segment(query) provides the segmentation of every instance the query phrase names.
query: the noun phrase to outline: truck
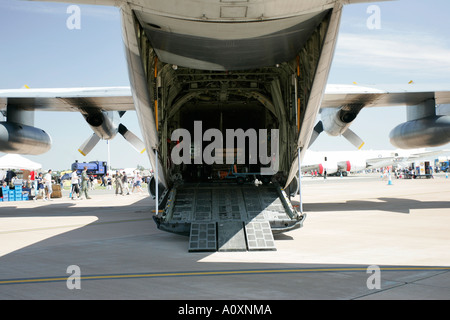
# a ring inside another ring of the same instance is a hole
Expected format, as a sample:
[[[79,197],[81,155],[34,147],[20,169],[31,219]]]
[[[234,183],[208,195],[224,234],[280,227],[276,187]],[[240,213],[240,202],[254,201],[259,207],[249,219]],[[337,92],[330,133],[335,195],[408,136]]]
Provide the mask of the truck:
[[[427,178],[425,179],[433,178],[433,169],[429,161],[420,161],[412,164],[413,172],[413,177],[414,179],[421,178]]]
[[[71,167],[72,170],[77,170],[77,174],[80,174],[84,169],[84,167],[87,167],[87,174],[89,175],[93,175],[99,177],[101,177],[107,174],[107,162],[105,161],[100,161],[82,162],[78,162],[78,160],[75,160]]]
[[[445,159],[441,159],[437,158],[439,159],[435,159],[435,168],[437,168],[437,170],[444,172],[448,172],[450,163],[450,161],[444,158]]]

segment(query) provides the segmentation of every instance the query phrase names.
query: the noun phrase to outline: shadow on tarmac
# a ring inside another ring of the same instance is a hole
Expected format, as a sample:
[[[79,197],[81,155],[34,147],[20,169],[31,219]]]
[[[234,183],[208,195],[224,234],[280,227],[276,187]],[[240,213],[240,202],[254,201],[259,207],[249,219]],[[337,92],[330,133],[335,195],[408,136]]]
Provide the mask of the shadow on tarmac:
[[[304,203],[303,206],[305,212],[335,212],[337,213],[345,211],[370,211],[375,210],[393,212],[405,214],[409,214],[412,209],[450,209],[450,201],[420,201],[411,199],[393,198],[381,197],[374,201],[360,200],[355,200],[343,202],[312,203]],[[292,201],[293,205],[299,205],[299,201]]]
[[[86,207],[67,202],[62,203],[54,202],[34,208],[21,208],[14,205],[2,206],[0,218],[23,217],[82,217],[88,215],[97,217],[96,221],[70,231],[64,232],[27,246],[0,257],[0,280],[48,277],[69,277],[65,272],[69,264],[78,264],[84,275],[107,275],[105,280],[83,282],[83,290],[73,293],[61,283],[55,290],[55,283],[20,284],[1,286],[0,299],[19,299],[23,297],[31,299],[181,299],[284,299],[295,296],[299,299],[355,299],[365,297],[377,292],[369,290],[366,285],[368,274],[364,271],[367,266],[358,265],[359,271],[349,269],[349,265],[329,265],[297,263],[263,263],[258,261],[243,263],[238,261],[201,263],[213,253],[188,253],[188,237],[169,233],[158,230],[152,218],[154,201],[147,197],[129,205],[108,205],[96,207]],[[391,198],[379,198],[378,201],[351,201],[340,203],[304,204],[308,212],[381,210],[408,213],[413,208],[450,208],[450,201],[419,201]],[[389,277],[384,277],[381,284],[384,290],[404,286],[405,282],[412,282],[443,273],[435,270],[393,271]],[[172,272],[182,275],[154,278],[113,280],[112,274],[161,273]],[[303,268],[297,272],[287,273],[273,273],[269,271],[281,269]],[[294,240],[288,233],[274,236],[276,240]],[[183,275],[179,272],[209,272],[213,270],[216,274]],[[34,230],[28,226],[21,231],[19,227],[15,232],[22,232],[24,237]],[[243,272],[237,274],[219,275],[220,270]],[[243,273],[252,270],[269,272],[250,274]],[[406,297],[408,293],[401,293],[400,298]],[[307,272],[304,268],[317,268]]]

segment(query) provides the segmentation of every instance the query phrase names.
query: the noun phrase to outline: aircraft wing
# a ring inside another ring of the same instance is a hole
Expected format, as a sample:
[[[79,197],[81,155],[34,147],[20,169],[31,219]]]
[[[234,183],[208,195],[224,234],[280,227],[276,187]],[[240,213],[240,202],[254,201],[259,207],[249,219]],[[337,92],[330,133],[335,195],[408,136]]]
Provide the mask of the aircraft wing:
[[[368,159],[366,160],[367,168],[376,168],[390,166],[395,164],[404,163],[411,163],[416,161],[427,160],[432,160],[436,157],[441,156],[445,154],[450,154],[450,150],[438,150],[436,151],[429,151],[419,152],[413,153],[407,156],[402,156],[400,155],[388,157],[383,157]]]
[[[43,89],[20,89],[0,90],[0,112],[15,119],[19,119],[21,126],[13,125],[14,121],[2,123],[3,132],[8,132],[3,138],[9,141],[4,143],[0,142],[0,149],[12,152],[21,152],[27,154],[39,154],[47,151],[50,146],[50,138],[42,134],[42,130],[36,130],[28,118],[21,115],[22,110],[29,111],[45,111],[80,112],[94,131],[78,150],[85,156],[96,146],[100,139],[110,140],[120,133],[138,152],[143,153],[146,149],[144,143],[133,133],[126,128],[123,124],[118,122],[125,112],[135,109],[130,87],[92,87],[90,88],[71,88],[57,89],[53,88]],[[29,146],[24,147],[25,142],[31,137],[33,141],[32,145],[42,145],[42,147],[31,150]],[[6,108],[11,108],[11,115],[9,110],[5,112]]]
[[[12,89],[0,90],[0,110],[6,109],[7,104],[14,105],[29,110],[52,111],[79,111],[79,108],[96,108],[105,111],[123,111],[134,110],[134,106],[130,87],[92,87],[94,88],[32,89]],[[437,104],[450,104],[450,91],[398,92],[389,92],[375,89],[352,86],[328,86],[322,101],[321,108],[334,108],[345,105],[352,104],[362,104],[366,107],[380,107],[406,105],[416,105],[428,99],[435,98]]]
[[[25,110],[52,111],[82,111],[87,108],[92,108],[101,111],[123,111],[134,110],[133,98],[129,87],[110,87],[100,88],[95,87],[91,88],[37,89],[16,89],[0,90],[0,110],[5,110],[7,105],[12,105]]]
[[[409,160],[414,161],[414,160],[427,159],[431,157],[446,155],[450,154],[450,150],[439,150],[437,151],[431,151],[419,152],[411,154],[408,158]]]
[[[347,105],[356,104],[361,104],[365,107],[378,107],[401,106],[410,106],[417,105],[429,99],[435,98],[436,104],[450,104],[450,91],[433,91],[415,92],[411,91],[391,92],[376,89],[354,86],[338,86],[328,85],[320,108],[334,108]]]

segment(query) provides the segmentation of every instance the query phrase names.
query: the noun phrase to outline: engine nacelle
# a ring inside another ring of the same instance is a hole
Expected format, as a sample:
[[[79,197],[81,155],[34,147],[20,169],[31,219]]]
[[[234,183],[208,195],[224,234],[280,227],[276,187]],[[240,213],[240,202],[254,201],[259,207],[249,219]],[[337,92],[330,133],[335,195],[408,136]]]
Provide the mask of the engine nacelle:
[[[363,106],[358,104],[353,105],[349,105],[339,108],[326,108],[321,111],[321,119],[323,124],[323,128],[326,133],[332,136],[337,136],[342,135],[356,118]]]
[[[114,112],[98,112],[90,114],[85,114],[83,115],[85,119],[95,133],[102,139],[109,140],[114,138],[118,131],[118,124],[114,118]]]
[[[350,161],[341,161],[340,163],[339,161],[337,165],[340,171],[350,172],[352,170],[352,166]]]
[[[340,171],[345,172],[355,172],[359,171],[364,170],[367,168],[366,161],[362,159],[360,160],[344,161],[338,162],[338,166]]]
[[[432,147],[436,147],[444,145],[450,142],[450,116],[431,116],[424,118],[406,122],[401,124],[392,130],[390,134],[390,140],[391,144],[398,148],[404,149],[408,149]]]
[[[11,153],[33,155],[40,155],[50,150],[52,142],[50,137],[44,130],[31,126],[29,126],[12,122],[0,122],[0,151],[7,153]]]

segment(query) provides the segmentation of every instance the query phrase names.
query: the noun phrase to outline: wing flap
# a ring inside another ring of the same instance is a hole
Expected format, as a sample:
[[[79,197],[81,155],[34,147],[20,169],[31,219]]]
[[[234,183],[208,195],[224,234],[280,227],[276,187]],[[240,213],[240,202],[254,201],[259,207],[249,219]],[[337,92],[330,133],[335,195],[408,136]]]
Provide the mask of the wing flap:
[[[105,111],[123,111],[134,110],[134,105],[130,89],[129,87],[107,87],[103,88],[81,88],[59,89],[22,89],[0,90],[0,109],[6,109],[7,105],[12,105],[27,110],[52,111],[79,111],[88,108],[93,108]]]
[[[409,92],[384,92],[376,89],[364,88],[363,89],[356,87],[343,87],[339,88],[330,88],[325,94],[320,108],[333,108],[355,103],[362,104],[366,107],[379,107],[402,106],[411,106],[418,105],[423,102],[430,99],[435,99],[437,104],[450,104],[450,91]]]

